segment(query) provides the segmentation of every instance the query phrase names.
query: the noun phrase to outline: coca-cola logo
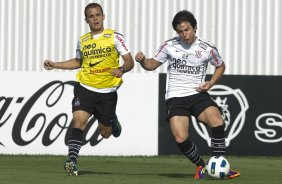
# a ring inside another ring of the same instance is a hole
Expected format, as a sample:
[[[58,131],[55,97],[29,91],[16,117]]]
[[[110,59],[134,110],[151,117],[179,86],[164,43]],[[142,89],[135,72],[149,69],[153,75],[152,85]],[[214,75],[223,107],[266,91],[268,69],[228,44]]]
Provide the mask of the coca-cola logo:
[[[25,146],[30,144],[42,136],[42,145],[49,146],[57,140],[60,136],[64,136],[64,144],[66,145],[70,133],[72,128],[72,118],[70,114],[71,108],[71,97],[68,102],[62,102],[63,98],[62,98],[66,91],[72,89],[76,81],[68,81],[64,82],[56,80],[48,83],[37,90],[34,94],[29,97],[1,96],[0,99],[0,129],[12,123],[12,127],[11,134],[13,142],[19,146]],[[91,117],[83,134],[83,145],[88,143],[92,146],[94,146],[101,142],[103,138],[99,137],[99,131],[97,128],[93,131],[93,125],[97,122],[95,117]],[[56,109],[55,113],[49,114],[44,110],[49,109],[55,109],[58,103],[64,103],[67,108]],[[16,104],[19,105],[23,104],[21,108],[17,111],[11,107]],[[5,143],[2,136],[0,138],[0,146],[6,147]]]

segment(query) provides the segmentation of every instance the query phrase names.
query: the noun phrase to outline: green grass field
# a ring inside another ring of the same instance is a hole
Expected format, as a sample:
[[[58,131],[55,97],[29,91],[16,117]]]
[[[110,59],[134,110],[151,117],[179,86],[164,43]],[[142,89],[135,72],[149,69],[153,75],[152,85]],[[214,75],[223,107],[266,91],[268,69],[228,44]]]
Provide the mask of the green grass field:
[[[65,157],[59,156],[14,156],[0,155],[0,184],[85,184],[186,184],[190,183],[209,184],[225,183],[248,184],[278,184],[282,184],[282,157],[227,157],[233,169],[241,171],[241,177],[230,180],[219,180],[208,178],[199,181],[193,179],[195,168],[191,163],[182,156],[167,156],[145,157],[87,157],[81,156],[79,159],[79,176],[67,176],[63,168]]]

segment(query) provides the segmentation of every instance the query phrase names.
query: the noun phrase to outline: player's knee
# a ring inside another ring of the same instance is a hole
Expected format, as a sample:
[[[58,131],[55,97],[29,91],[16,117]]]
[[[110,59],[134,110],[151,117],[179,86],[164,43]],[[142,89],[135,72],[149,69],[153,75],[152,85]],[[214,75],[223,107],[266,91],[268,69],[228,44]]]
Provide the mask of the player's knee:
[[[210,117],[210,118],[207,122],[207,124],[211,127],[216,127],[224,125],[224,121],[221,116],[212,116],[214,117]]]
[[[79,121],[77,120],[73,122],[73,126],[74,128],[78,128],[83,130],[87,123],[88,122]]]
[[[108,138],[111,136],[111,130],[107,128],[103,128],[105,129],[100,129],[100,133],[102,137],[107,139]]]
[[[224,125],[224,122],[222,118],[220,117],[221,118],[217,118],[213,121],[212,122],[211,128],[212,127],[216,127]]]
[[[101,132],[101,136],[106,139],[110,137],[112,135],[108,133],[102,134]]]
[[[186,134],[184,135],[176,135],[174,136],[175,140],[177,143],[181,143],[188,139],[189,135],[190,134]]]

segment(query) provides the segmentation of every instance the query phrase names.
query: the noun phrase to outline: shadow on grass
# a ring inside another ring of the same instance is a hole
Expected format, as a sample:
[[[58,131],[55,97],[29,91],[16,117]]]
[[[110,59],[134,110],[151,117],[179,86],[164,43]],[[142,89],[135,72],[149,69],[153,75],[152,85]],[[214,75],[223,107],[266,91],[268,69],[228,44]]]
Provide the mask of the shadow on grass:
[[[142,175],[146,176],[146,175],[150,176],[148,175],[152,176],[153,175],[165,177],[176,178],[193,178],[194,176],[193,174],[189,174],[183,173],[185,174],[181,173],[150,173],[152,174],[146,173],[147,174],[143,173],[139,173],[141,174],[127,174],[130,175]]]
[[[153,175],[172,178],[194,178],[194,174],[178,173],[159,173],[161,174],[155,173],[150,173],[152,174],[144,173],[141,173],[137,174],[125,174],[126,175],[134,175],[151,176]],[[86,171],[79,171],[79,175],[106,175],[119,174],[117,173],[109,172],[102,172]],[[207,176],[206,175],[205,180],[220,180],[215,178],[214,178]],[[219,179],[222,180],[227,180],[227,178],[225,179]],[[124,173],[119,173],[120,176],[120,174],[124,174]]]
[[[174,173],[166,173],[164,174],[159,174],[159,176],[163,176],[173,178],[194,178],[194,174],[190,174]],[[209,176],[205,176],[204,180],[215,180],[219,181],[228,180],[228,178],[221,179],[213,178]]]
[[[166,173],[162,174],[159,174],[157,175],[166,177],[175,178],[192,178],[195,176],[192,174],[188,174],[184,173],[186,174],[180,173]]]
[[[79,171],[79,175],[92,175],[90,174],[95,175],[93,174],[98,175],[96,174],[106,175],[115,174],[111,172],[101,172],[87,171]]]

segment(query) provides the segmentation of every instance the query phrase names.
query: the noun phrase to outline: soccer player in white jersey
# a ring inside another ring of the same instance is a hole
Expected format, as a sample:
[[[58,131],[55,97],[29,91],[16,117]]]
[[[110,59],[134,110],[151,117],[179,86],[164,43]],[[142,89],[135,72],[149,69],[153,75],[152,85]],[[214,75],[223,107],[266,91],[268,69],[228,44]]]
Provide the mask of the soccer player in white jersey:
[[[115,137],[119,137],[121,132],[121,126],[115,114],[117,101],[117,91],[122,82],[122,77],[124,73],[130,71],[134,65],[134,61],[127,46],[123,36],[113,30],[104,28],[103,23],[105,18],[102,7],[96,3],[91,3],[86,6],[84,11],[85,15],[85,21],[89,26],[90,32],[80,37],[77,48],[76,58],[60,62],[55,62],[48,60],[44,60],[44,68],[48,70],[57,69],[75,69],[80,68],[77,74],[77,79],[78,81],[74,87],[74,97],[72,102],[73,122],[72,131],[68,141],[68,158],[65,163],[64,167],[69,175],[78,175],[77,160],[81,146],[83,145],[82,139],[83,133],[86,127],[89,118],[92,114],[98,121],[98,125],[102,138],[108,138],[112,135]],[[119,58],[120,54],[124,62],[122,66],[119,65]]]
[[[215,46],[203,39],[196,36],[197,22],[193,14],[189,11],[183,10],[176,14],[172,22],[173,29],[177,32],[178,36],[169,40],[164,42],[158,50],[153,58],[147,58],[142,52],[138,52],[135,57],[135,60],[140,63],[145,70],[154,70],[167,61],[169,62],[168,67],[166,93],[167,113],[167,119],[169,120],[172,133],[179,148],[184,155],[196,165],[196,172],[194,176],[195,179],[200,179],[205,177],[205,166],[206,164],[199,154],[196,146],[191,140],[188,133],[189,123],[192,115],[201,122],[207,124],[211,129],[211,133],[212,151],[213,155],[221,155],[225,156],[226,149],[224,131],[224,122],[218,106],[211,98],[207,91],[220,80],[225,70],[225,65]],[[209,63],[216,68],[212,77],[209,81],[205,81],[206,71]],[[231,170],[228,176],[230,178],[238,177],[241,173]]]

